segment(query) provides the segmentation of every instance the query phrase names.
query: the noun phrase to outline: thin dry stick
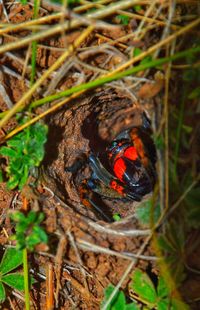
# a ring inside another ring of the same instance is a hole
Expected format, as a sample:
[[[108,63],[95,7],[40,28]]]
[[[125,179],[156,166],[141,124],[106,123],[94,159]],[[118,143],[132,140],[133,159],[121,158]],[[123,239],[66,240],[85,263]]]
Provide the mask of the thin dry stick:
[[[53,310],[54,306],[54,280],[53,265],[52,263],[48,263],[46,269],[46,309],[49,310]]]
[[[83,90],[78,92],[56,104],[50,108],[39,115],[35,117],[26,123],[16,128],[8,134],[3,138],[4,141],[8,139],[25,128],[36,122],[46,116],[50,113],[54,112],[55,111],[60,107],[67,103],[71,100],[78,97],[86,91]]]
[[[88,225],[90,226],[97,231],[104,233],[121,236],[130,236],[135,237],[149,235],[151,231],[151,230],[148,229],[144,230],[134,229],[128,230],[112,229],[94,222],[90,221],[88,221]]]
[[[103,3],[104,5],[109,3],[113,1],[111,0],[98,1],[97,3],[94,2],[92,3],[88,1],[84,1],[80,0],[80,3],[84,5],[79,6],[75,8],[74,7],[74,12],[80,13],[81,12],[89,10],[87,9],[95,8],[99,8],[103,7]]]
[[[27,102],[28,98],[29,100],[36,89],[42,84],[49,75],[59,67],[74,50],[76,48],[82,43],[93,30],[94,28],[93,26],[89,26],[75,41],[73,45],[72,43],[68,48],[66,52],[62,54],[54,64],[38,79],[32,87],[32,88],[27,91],[21,99],[15,105],[11,110],[9,110],[5,117],[0,121],[0,128],[17,112],[19,108],[23,106]]]
[[[144,25],[146,20],[144,19],[149,16],[151,12],[154,8],[157,2],[156,0],[152,1],[152,2],[149,7],[146,11],[144,17],[137,28],[137,30],[135,32],[135,36],[136,40],[138,38],[141,31]]]
[[[0,4],[3,10],[3,12],[5,16],[8,23],[9,23],[9,18],[5,7],[4,4],[3,0],[0,0]]]
[[[86,241],[82,239],[77,239],[76,241],[79,248],[83,249],[87,251],[90,251],[98,253],[104,253],[108,255],[112,255],[118,257],[124,258],[130,260],[137,259],[141,259],[143,260],[154,261],[159,259],[155,256],[152,256],[140,255],[132,253],[126,252],[119,252],[100,246],[97,245]]]
[[[152,18],[145,16],[141,15],[126,11],[121,10],[117,11],[121,14],[125,14],[130,17],[133,18],[140,20],[146,19],[145,20],[145,22],[147,22],[151,24],[153,24],[153,23],[158,25],[161,26],[165,27],[166,26],[166,22],[153,18]],[[181,28],[182,27],[174,24],[172,24],[170,25],[171,29],[175,29],[176,30]]]
[[[168,11],[169,10],[168,16],[166,24],[166,26],[163,31],[161,38],[161,40],[165,39],[170,32],[170,27],[171,29],[172,20],[175,12],[176,4],[176,0],[175,2],[174,0],[172,4],[170,0]],[[160,47],[159,49],[155,51],[154,56],[155,59],[157,56],[160,52]]]
[[[77,280],[72,277],[69,273],[65,272],[66,273],[62,276],[67,280],[68,280],[75,289],[78,290],[79,293],[86,299],[91,301],[92,299],[93,301],[94,302],[98,302],[98,299],[94,297],[91,293],[86,290],[85,287],[80,284]]]
[[[198,18],[198,19],[192,22],[188,25],[187,25],[165,39],[159,42],[153,46],[151,47],[146,51],[135,57],[131,59],[127,62],[119,67],[108,75],[109,76],[119,72],[122,71],[136,62],[140,61],[141,60],[145,57],[149,55],[155,51],[159,48],[169,43],[179,36],[189,31],[193,28],[200,24],[200,18]]]
[[[22,72],[21,79],[24,79],[26,72],[27,72],[29,60],[31,56],[31,44],[29,44],[26,54],[26,56],[23,64],[23,68]]]
[[[84,268],[82,267],[83,265],[83,263],[80,256],[76,243],[72,234],[69,229],[66,233],[73,248],[75,252],[76,256],[77,257],[81,272],[83,276],[85,289],[88,291],[88,295],[89,293],[89,289],[86,277],[86,274]]]
[[[10,297],[8,295],[7,298],[10,304],[12,310],[16,310],[15,306],[14,306]]]
[[[23,30],[33,25],[40,25],[51,21],[55,19],[55,20],[60,18],[61,16],[65,16],[68,14],[61,12],[54,14],[43,17],[33,20],[28,21],[18,24],[6,24],[3,29],[0,29],[0,35],[2,35],[11,32],[17,31],[21,29]]]
[[[56,307],[58,307],[58,300],[59,294],[61,287],[61,272],[63,260],[63,257],[66,250],[66,244],[67,244],[65,235],[63,233],[60,238],[59,242],[55,259],[55,268],[56,284],[55,297]]]
[[[11,109],[13,106],[13,104],[9,96],[8,95],[4,86],[2,82],[1,84],[1,80],[0,82],[0,98],[1,96],[6,105],[8,109]],[[1,70],[0,72],[0,79],[1,79]]]
[[[73,14],[74,19],[69,23],[69,21],[66,22],[61,25],[59,24],[55,26],[53,26],[46,30],[36,33],[14,42],[9,43],[1,47],[0,48],[0,54],[4,52],[22,47],[28,44],[33,41],[37,41],[45,38],[59,33],[65,30],[71,29],[79,26],[85,23],[85,24],[89,24],[93,23],[94,26],[105,27],[103,28],[107,27],[109,26],[102,22],[96,22],[95,19],[100,19],[115,13],[117,9],[125,9],[133,5],[138,1],[136,0],[124,0],[109,6],[92,13],[89,13],[83,16],[75,16],[75,14]],[[112,25],[109,25],[110,28]]]

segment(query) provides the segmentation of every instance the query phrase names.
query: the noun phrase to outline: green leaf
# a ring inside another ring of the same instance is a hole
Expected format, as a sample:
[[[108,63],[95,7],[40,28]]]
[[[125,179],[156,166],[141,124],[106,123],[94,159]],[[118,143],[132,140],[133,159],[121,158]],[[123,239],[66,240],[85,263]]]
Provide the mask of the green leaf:
[[[132,283],[132,287],[135,293],[138,294],[141,299],[147,301],[145,302],[153,304],[156,302],[157,298],[157,296],[154,285],[150,279],[147,274],[138,269],[136,269],[133,275]]]
[[[112,293],[115,289],[116,288],[112,285],[107,285],[109,286],[105,288],[104,293],[104,298],[101,304],[101,308],[103,307],[109,298]],[[119,295],[119,291],[117,291],[112,299],[111,303],[110,303],[106,309],[107,310],[112,310],[112,306],[114,306],[117,301],[118,295]]]
[[[0,182],[3,182],[3,173],[1,167],[0,170]]]
[[[4,302],[5,298],[6,298],[5,289],[1,281],[0,283],[0,303]]]
[[[3,147],[0,148],[0,154],[4,156],[6,156],[14,158],[18,155],[17,154],[16,150],[14,150],[8,147],[3,146]]]
[[[160,277],[158,283],[157,289],[157,293],[159,298],[167,297],[168,296],[170,292],[167,286],[166,285],[165,281],[164,281],[163,277]]]
[[[23,256],[22,251],[15,250],[17,249],[15,248],[8,248],[4,253],[3,257],[0,264],[0,271],[2,275],[3,275],[13,270],[22,264],[23,260]]]
[[[142,52],[142,50],[140,48],[136,47],[135,46],[133,53],[134,58],[135,57],[140,55]]]
[[[6,169],[8,179],[7,186],[9,189],[13,189],[18,186],[20,190],[25,184],[27,182],[30,170],[39,165],[43,158],[45,153],[44,144],[47,140],[48,127],[41,122],[37,122],[37,123],[25,129],[7,142],[7,147],[0,147],[0,154],[5,156],[9,156],[9,163]],[[21,124],[25,123],[28,117],[25,117],[20,120]]]
[[[144,65],[152,61],[152,57],[150,56],[149,56],[145,57],[145,58],[141,60],[140,65]]]
[[[25,5],[29,2],[26,0],[20,0],[20,1],[22,5]]]
[[[162,135],[158,135],[160,136],[154,138],[154,142],[157,149],[162,150],[163,150],[165,145],[164,138]]]
[[[7,188],[11,190],[15,188],[18,184],[19,182],[19,178],[18,180],[17,176],[12,176],[14,177],[11,177],[7,183]]]
[[[133,7],[136,12],[138,12],[142,10],[142,6],[140,5],[136,5]]]
[[[42,227],[36,226],[33,231],[35,234],[36,232],[40,240],[40,242],[47,243],[48,239],[48,237],[45,231]]]
[[[175,250],[174,246],[173,246],[167,238],[166,236],[162,235],[160,235],[158,239],[158,242],[159,246],[163,251],[174,252]]]
[[[125,310],[125,308],[126,302],[124,293],[121,291],[119,291],[118,294],[117,298],[111,309],[114,310]]]
[[[35,211],[31,210],[28,214],[26,220],[28,224],[31,224],[36,222],[37,218],[37,213]]]
[[[123,25],[128,25],[130,17],[129,19],[129,16],[122,14],[118,15],[117,16],[117,17]]]
[[[44,213],[40,212],[40,213],[36,215],[38,215],[37,218],[36,223],[39,224],[43,221],[45,217]]]
[[[23,148],[23,144],[20,143],[20,139],[12,139],[12,140],[10,139],[7,143],[8,146],[13,148],[16,149],[16,150],[18,153],[21,152]]]
[[[189,134],[193,131],[193,127],[189,126],[183,124],[182,127],[182,128],[185,132]]]
[[[133,302],[129,304],[128,304],[125,306],[125,310],[139,310],[140,309],[138,305],[134,302]]]
[[[13,211],[15,212],[10,213],[10,217],[13,221],[17,222],[21,221],[19,222],[26,221],[26,217],[25,216],[22,212],[18,211]]]
[[[19,186],[18,184],[20,191],[22,189],[26,182],[28,178],[29,172],[29,167],[26,165],[24,165],[24,171],[19,183]]]
[[[12,273],[2,276],[2,282],[11,287],[20,291],[23,291],[24,289],[24,278],[23,274],[17,273]]]
[[[170,300],[167,298],[165,299],[161,299],[163,300],[158,301],[157,305],[157,309],[159,310],[163,310],[170,309],[172,310],[170,306],[169,308],[170,304]]]

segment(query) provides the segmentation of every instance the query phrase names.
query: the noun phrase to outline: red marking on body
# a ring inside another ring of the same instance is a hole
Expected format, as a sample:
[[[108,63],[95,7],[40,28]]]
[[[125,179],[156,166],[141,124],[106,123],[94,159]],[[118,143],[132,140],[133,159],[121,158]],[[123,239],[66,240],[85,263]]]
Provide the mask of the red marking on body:
[[[113,168],[115,174],[118,179],[123,182],[123,176],[126,170],[126,166],[124,160],[122,158],[118,158],[115,162]]]
[[[135,147],[131,146],[132,147],[128,147],[124,152],[124,156],[129,159],[134,161],[135,160],[139,157],[138,156],[137,151]]]
[[[85,180],[84,179],[82,183],[79,187],[79,191],[80,197],[82,204],[88,208],[92,208],[93,207],[92,205],[87,198],[88,194],[89,194],[88,191],[87,186],[86,188],[87,181]]]
[[[116,191],[121,195],[123,195],[124,188],[122,188],[124,187],[120,185],[115,181],[113,180],[112,182],[111,180],[110,187]]]
[[[145,152],[145,148],[143,142],[139,136],[139,132],[137,128],[133,128],[130,134],[132,140],[139,155],[142,163],[145,167],[147,167],[149,162]]]

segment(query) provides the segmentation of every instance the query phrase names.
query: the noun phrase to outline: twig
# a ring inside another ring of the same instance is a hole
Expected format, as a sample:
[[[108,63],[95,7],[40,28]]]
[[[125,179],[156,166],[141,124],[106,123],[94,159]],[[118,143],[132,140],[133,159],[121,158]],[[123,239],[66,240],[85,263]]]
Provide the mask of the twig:
[[[52,263],[48,263],[46,269],[46,309],[49,310],[53,310],[54,304],[54,278],[53,267]]]
[[[62,233],[61,235],[60,233],[60,238],[59,242],[55,259],[55,266],[56,284],[55,297],[56,307],[58,307],[58,302],[59,292],[61,288],[61,282],[60,284],[61,278],[61,271],[63,259],[63,255],[64,255],[66,249],[66,245],[67,243],[65,235]]]
[[[152,231],[148,229],[144,230],[134,229],[127,230],[123,230],[107,228],[107,227],[91,221],[88,221],[88,225],[94,229],[99,232],[101,232],[113,235],[120,236],[130,236],[135,237],[149,235],[151,232]]]
[[[83,263],[80,256],[76,243],[72,234],[69,229],[66,233],[72,246],[74,250],[79,264],[80,270],[83,276],[85,289],[88,291],[88,295],[89,294],[89,290],[88,285],[86,278],[86,274],[84,268],[82,267],[83,265]]]
[[[9,19],[6,9],[4,5],[4,4],[3,0],[0,0],[0,5],[2,6],[3,12],[5,16],[8,23],[10,22]]]
[[[5,88],[1,82],[1,77],[2,73],[0,70],[0,95],[4,101],[5,103],[9,110],[10,109],[13,107],[13,104],[10,98],[7,93]]]
[[[132,253],[126,252],[119,252],[100,246],[97,245],[78,238],[76,241],[79,248],[83,249],[87,251],[90,251],[98,253],[104,253],[108,255],[112,255],[118,257],[131,260],[136,259],[140,259],[150,261],[154,261],[158,259],[157,257],[153,256],[140,255]]]

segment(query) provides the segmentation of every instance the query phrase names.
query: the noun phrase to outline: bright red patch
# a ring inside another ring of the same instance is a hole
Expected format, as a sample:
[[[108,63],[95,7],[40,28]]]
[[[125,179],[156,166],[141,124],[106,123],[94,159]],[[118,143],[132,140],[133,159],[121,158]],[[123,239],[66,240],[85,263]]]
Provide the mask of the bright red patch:
[[[137,151],[135,147],[131,146],[132,147],[128,147],[124,152],[124,156],[129,159],[132,160],[136,160],[138,157]]]
[[[119,194],[123,195],[123,190],[124,190],[123,186],[122,186],[116,183],[118,182],[114,181],[111,181],[111,185],[110,183],[111,188],[118,192]]]
[[[123,182],[123,176],[126,170],[126,166],[124,160],[121,158],[120,158],[115,161],[113,169],[115,174],[117,178]]]

